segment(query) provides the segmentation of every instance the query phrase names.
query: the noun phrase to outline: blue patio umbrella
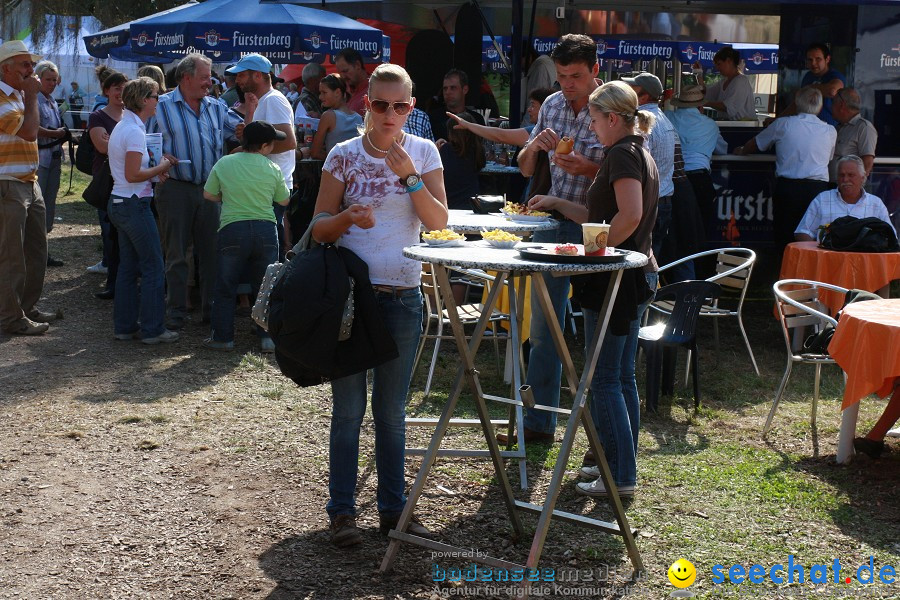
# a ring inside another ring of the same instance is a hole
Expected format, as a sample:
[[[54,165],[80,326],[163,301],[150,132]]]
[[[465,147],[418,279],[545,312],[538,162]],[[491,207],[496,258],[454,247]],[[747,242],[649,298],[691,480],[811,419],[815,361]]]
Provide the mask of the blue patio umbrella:
[[[381,31],[340,15],[306,7],[287,4],[267,3],[256,0],[208,0],[201,3],[130,22],[131,50],[137,54],[160,54],[191,49],[207,53],[214,52],[242,54],[252,52],[263,53],[276,63],[311,62],[317,55],[334,54],[345,48],[353,48],[359,51],[368,62],[382,61],[384,52],[384,39]]]
[[[169,62],[174,59],[167,56],[152,57],[145,54],[138,55],[131,50],[131,36],[130,29],[131,21],[123,24],[94,33],[83,37],[86,49],[91,56],[102,59],[111,58],[133,62]],[[174,13],[198,4],[195,0],[183,5],[154,14],[153,17]]]

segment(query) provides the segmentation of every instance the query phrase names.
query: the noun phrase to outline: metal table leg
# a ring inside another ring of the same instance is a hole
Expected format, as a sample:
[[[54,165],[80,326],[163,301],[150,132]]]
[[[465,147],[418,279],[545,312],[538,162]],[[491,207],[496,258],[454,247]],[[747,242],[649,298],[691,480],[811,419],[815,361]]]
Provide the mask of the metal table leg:
[[[446,267],[434,265],[440,292],[444,298],[454,338],[460,353],[465,376],[475,397],[475,403],[494,466],[516,538],[522,537],[524,530],[516,508],[515,501],[497,441],[494,435],[477,372],[474,367],[474,355],[466,341],[463,326],[457,312]],[[432,468],[441,442],[445,436],[458,399],[458,394],[454,394],[445,406],[428,447],[422,464],[395,530],[391,531],[389,545],[380,567],[380,571],[384,572],[390,569],[396,557],[401,540],[426,546],[435,544],[429,540],[406,533],[414,508],[420,497],[428,475]],[[476,349],[481,336],[477,335],[470,341]]]

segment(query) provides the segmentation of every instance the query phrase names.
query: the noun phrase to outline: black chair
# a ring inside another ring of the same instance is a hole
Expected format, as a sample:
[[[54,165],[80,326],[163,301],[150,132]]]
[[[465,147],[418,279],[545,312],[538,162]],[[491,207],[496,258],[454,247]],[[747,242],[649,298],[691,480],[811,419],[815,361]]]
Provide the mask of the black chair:
[[[660,377],[662,373],[667,390],[671,392],[674,375],[674,354],[672,355],[668,369],[663,370],[663,350],[667,348],[675,349],[680,346],[689,350],[691,354],[691,370],[693,383],[695,409],[700,403],[699,378],[695,328],[702,307],[717,299],[721,291],[720,285],[707,281],[683,281],[660,288],[656,293],[655,301],[672,300],[673,307],[667,319],[658,323],[641,327],[639,331],[639,344],[645,350],[647,358],[646,385],[646,409],[656,412],[660,390]]]

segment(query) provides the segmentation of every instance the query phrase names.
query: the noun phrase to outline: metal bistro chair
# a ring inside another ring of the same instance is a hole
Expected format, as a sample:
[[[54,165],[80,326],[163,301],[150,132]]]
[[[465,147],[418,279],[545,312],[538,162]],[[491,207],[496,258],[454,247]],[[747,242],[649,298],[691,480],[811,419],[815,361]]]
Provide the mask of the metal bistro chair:
[[[648,410],[656,411],[658,404],[664,347],[681,346],[693,351],[691,358],[691,366],[695,408],[700,405],[699,372],[695,328],[702,307],[709,302],[715,302],[721,291],[719,284],[707,281],[683,281],[663,287],[656,292],[656,299],[671,302],[672,310],[668,314],[666,320],[656,324],[643,326],[639,331],[639,344],[645,349],[647,357],[646,388],[646,405]]]
[[[449,334],[444,334],[444,327],[450,325],[449,314],[444,306],[439,293],[436,280],[430,264],[423,263],[422,278],[422,287],[425,306],[425,326],[416,355],[413,372],[417,369],[420,360],[427,340],[432,339],[435,343],[424,392],[425,397],[429,395],[434,372],[442,340],[452,340],[453,336]],[[457,311],[463,325],[476,325],[485,307],[480,303],[470,303],[457,306]],[[498,372],[501,372],[497,322],[509,319],[509,315],[494,309],[489,320],[493,325],[492,337],[497,363]],[[464,270],[467,278],[481,279],[487,282],[493,282],[494,278],[488,274],[469,270]],[[430,333],[432,322],[436,322],[436,333]]]
[[[834,285],[815,281],[795,279],[778,280],[773,286],[777,311],[787,351],[788,357],[785,371],[763,429],[763,438],[767,435],[776,411],[790,377],[794,363],[807,363],[815,365],[814,394],[811,410],[811,426],[815,427],[819,393],[821,368],[822,364],[835,364],[834,360],[826,354],[804,352],[801,345],[806,334],[817,333],[828,324],[835,328],[838,322],[828,314],[828,309],[819,300],[819,289],[826,289],[846,295],[847,289]],[[804,331],[806,327],[812,328]]]
[[[735,317],[755,371],[759,377],[759,370],[742,321],[742,309],[756,257],[756,252],[747,248],[739,248],[735,247],[710,250],[694,254],[660,267],[660,274],[672,267],[702,257],[716,255],[716,274],[704,280],[717,283],[725,290],[737,295],[736,303],[732,304],[732,300],[728,299],[729,306],[722,306],[722,299],[715,299],[711,304],[702,306],[699,317],[713,317],[715,347],[718,355],[719,347],[719,330],[718,325],[720,317]],[[656,300],[650,305],[651,309],[664,314],[670,314],[672,310],[672,302]],[[691,358],[689,349],[685,370],[685,381],[687,378],[687,371]]]

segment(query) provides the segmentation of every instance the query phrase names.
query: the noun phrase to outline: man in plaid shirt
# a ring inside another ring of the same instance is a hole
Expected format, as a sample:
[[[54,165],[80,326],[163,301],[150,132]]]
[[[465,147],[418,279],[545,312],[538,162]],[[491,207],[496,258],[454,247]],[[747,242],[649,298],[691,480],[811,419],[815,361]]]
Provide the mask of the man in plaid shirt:
[[[430,120],[426,112],[414,107],[410,112],[402,129],[409,134],[435,141],[434,135],[432,129]]]
[[[530,139],[518,156],[518,165],[524,176],[533,176],[539,151],[550,152],[551,188],[548,194],[585,205],[587,190],[599,169],[602,148],[590,128],[591,119],[588,109],[588,97],[599,85],[596,80],[598,69],[596,44],[589,36],[569,34],[562,37],[551,54],[561,90],[549,96],[542,105]],[[526,383],[531,385],[537,404],[559,406],[561,364],[542,311],[533,310],[531,325],[531,348]],[[524,424],[524,441],[553,441],[557,413],[527,409]],[[548,243],[582,243],[582,230],[579,224],[558,215],[560,226],[556,231],[534,232],[533,241]],[[562,326],[570,284],[569,277],[553,277],[548,275],[543,277],[550,294],[558,323]],[[563,135],[575,139],[575,149],[571,154],[555,155],[555,148]],[[532,297],[532,307],[539,307],[538,298]],[[507,443],[504,435],[498,435],[498,442]]]

